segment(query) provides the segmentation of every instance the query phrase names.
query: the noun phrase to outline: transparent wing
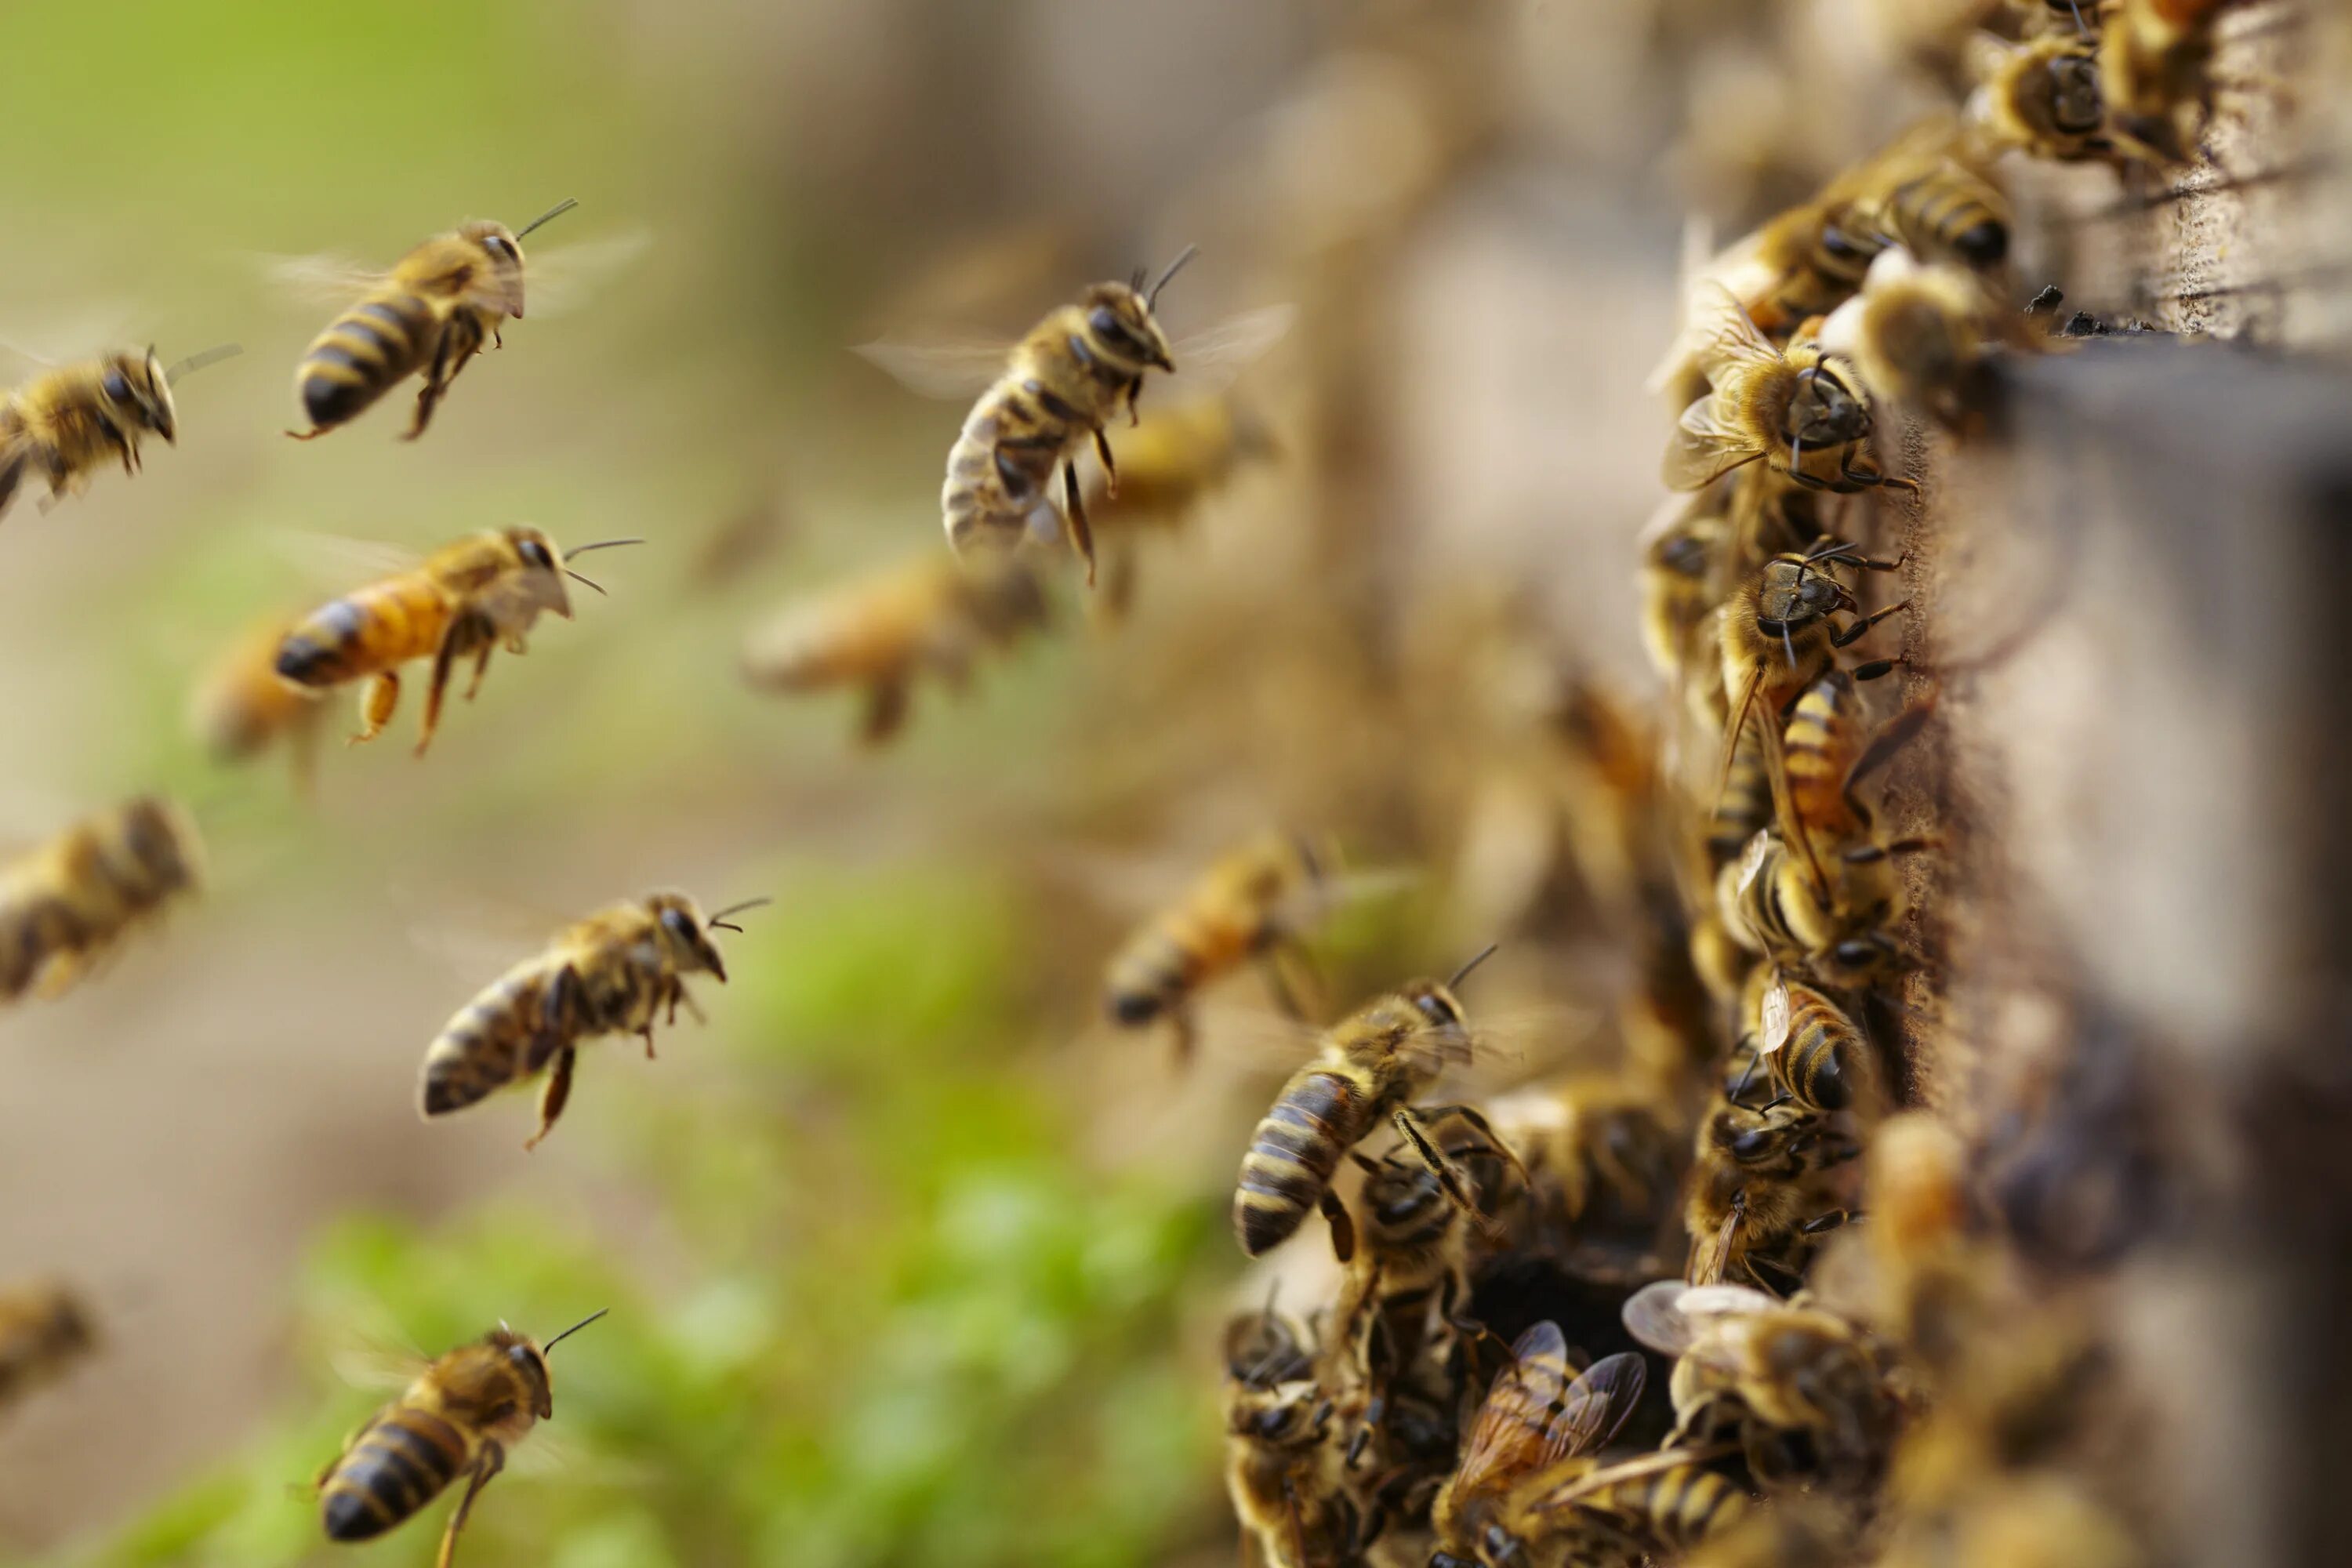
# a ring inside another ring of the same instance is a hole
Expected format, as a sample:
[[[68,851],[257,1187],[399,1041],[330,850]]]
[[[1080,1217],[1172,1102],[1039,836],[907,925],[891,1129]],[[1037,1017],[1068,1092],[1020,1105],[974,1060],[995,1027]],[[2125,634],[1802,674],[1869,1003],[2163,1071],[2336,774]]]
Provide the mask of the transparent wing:
[[[1638,1352],[1615,1353],[1594,1363],[1569,1387],[1560,1412],[1546,1433],[1544,1464],[1591,1453],[1605,1446],[1634,1413],[1646,1385],[1646,1364]]]
[[[341,253],[320,253],[298,256],[257,254],[257,262],[266,279],[300,298],[320,303],[343,303],[373,289],[388,276],[387,271]]]
[[[1243,312],[1171,342],[1171,356],[1176,368],[1174,374],[1150,389],[1161,396],[1179,398],[1203,395],[1225,389],[1243,369],[1272,349],[1296,325],[1297,307],[1285,302]]]
[[[1712,384],[1721,385],[1727,370],[1744,364],[1769,364],[1780,359],[1780,352],[1755,324],[1738,297],[1726,286],[1717,282],[1702,289],[1694,304],[1694,343],[1699,364]]]
[[[390,543],[301,530],[278,530],[270,536],[273,548],[307,584],[327,593],[340,593],[415,569],[423,558],[418,553]]]
[[[1763,452],[1724,427],[1715,417],[1715,395],[1710,394],[1695,400],[1684,413],[1666,448],[1661,469],[1664,484],[1676,491],[1700,491],[1729,471],[1763,457]]]
[[[1788,1044],[1790,1022],[1790,1008],[1789,990],[1785,978],[1775,973],[1761,1000],[1759,1037],[1757,1047],[1759,1054],[1768,1056],[1778,1052]]]
[[[525,294],[530,317],[560,315],[577,310],[642,260],[653,247],[652,230],[641,227],[604,238],[562,246],[542,255],[530,253],[525,267]]]
[[[1780,1303],[1763,1292],[1746,1286],[1717,1284],[1695,1285],[1663,1279],[1644,1287],[1627,1300],[1621,1312],[1627,1331],[1641,1343],[1664,1355],[1678,1356],[1688,1354],[1720,1324],[1730,1320],[1777,1308]]]
[[[1456,1495],[1473,1495],[1507,1486],[1515,1478],[1539,1468],[1549,1440],[1549,1416],[1563,1410],[1572,1374],[1563,1335],[1556,1323],[1547,1321],[1529,1327],[1512,1345],[1512,1362],[1497,1374],[1471,1426],[1455,1479]]]
[[[898,340],[881,339],[854,347],[851,351],[886,372],[908,389],[922,396],[944,400],[968,400],[975,398],[1003,373],[1014,343],[1010,340],[973,337],[956,339]]]

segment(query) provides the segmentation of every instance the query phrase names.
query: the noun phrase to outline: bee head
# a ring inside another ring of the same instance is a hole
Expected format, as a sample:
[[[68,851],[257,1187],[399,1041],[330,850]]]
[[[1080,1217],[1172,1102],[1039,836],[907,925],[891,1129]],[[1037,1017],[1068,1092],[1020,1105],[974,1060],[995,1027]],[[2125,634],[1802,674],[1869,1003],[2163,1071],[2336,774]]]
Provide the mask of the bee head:
[[[1783,435],[1793,445],[1810,447],[1842,446],[1863,438],[1870,433],[1870,418],[1867,405],[1828,363],[1818,361],[1799,373],[1797,385],[1782,417]]]
[[[723,959],[708,932],[715,929],[739,931],[742,929],[729,922],[728,916],[772,902],[767,897],[744,900],[705,917],[692,899],[683,893],[667,892],[653,894],[646,902],[655,917],[659,942],[673,965],[682,973],[709,972],[723,984],[728,980]]]
[[[1783,555],[1767,564],[1758,606],[1758,620],[1769,629],[1807,626],[1835,610],[1853,607],[1852,594],[1831,575],[1827,562],[1797,555]]]
[[[2046,109],[2052,129],[2067,136],[2091,136],[2101,130],[2105,115],[2095,56],[2085,48],[2057,55],[2047,63]]]
[[[1082,302],[1087,331],[1093,342],[1113,361],[1139,367],[1173,370],[1171,351],[1144,294],[1132,284],[1111,282],[1090,286]]]
[[[1905,956],[1900,947],[1883,931],[1873,930],[1843,939],[1812,960],[1812,966],[1822,981],[1836,990],[1860,990],[1882,984],[1895,977],[1904,967]]]
[[[551,1417],[551,1377],[544,1350],[529,1337],[516,1332],[503,1323],[486,1337],[485,1343],[498,1351],[521,1379],[529,1394],[532,1415],[539,1420]]]
[[[524,261],[516,233],[505,225],[489,219],[466,223],[459,230],[461,239],[470,242],[487,260],[492,280],[485,292],[497,300],[499,308],[515,320],[524,317]]]
[[[101,397],[122,422],[133,428],[151,430],[176,445],[176,409],[165,369],[152,346],[144,354],[128,351],[110,354],[102,363],[100,384]]]
[[[503,530],[522,570],[517,586],[520,598],[533,609],[551,612],[564,619],[573,618],[564,578],[562,553],[547,531],[534,526],[521,525]]]

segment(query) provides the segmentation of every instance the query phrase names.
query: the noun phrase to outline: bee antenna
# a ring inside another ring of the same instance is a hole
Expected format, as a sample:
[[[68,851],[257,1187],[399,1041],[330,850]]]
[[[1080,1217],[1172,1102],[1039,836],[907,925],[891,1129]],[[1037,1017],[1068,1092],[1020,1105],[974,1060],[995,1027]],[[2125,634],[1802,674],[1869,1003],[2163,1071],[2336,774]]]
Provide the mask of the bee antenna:
[[[611,1309],[601,1309],[545,1342],[541,1348],[542,1355],[551,1351],[554,1346],[572,1334],[606,1315]]]
[[[1198,245],[1188,245],[1168,266],[1152,285],[1146,297],[1147,309],[1156,309],[1157,297],[1173,277],[1198,254]]]
[[[1465,978],[1497,951],[1500,945],[1498,942],[1491,943],[1459,967],[1446,983],[1446,989],[1451,990],[1458,986]]]
[[[241,345],[232,342],[221,344],[185,357],[165,369],[164,375],[167,385],[175,384],[183,376],[242,353]]]
[[[727,922],[725,918],[749,910],[770,905],[775,900],[771,896],[760,896],[725,908],[706,918],[706,926],[740,931],[742,928]]]
[[[515,233],[515,238],[519,240],[556,217],[567,212],[579,205],[575,198],[566,198]]]
[[[596,582],[575,571],[572,571],[567,568],[565,572],[566,575],[603,595],[606,595],[606,591]]]
[[[641,538],[620,538],[592,542],[573,547],[563,553],[567,561],[588,552],[618,546],[640,544],[646,542]]]
[[[1139,293],[1144,289],[1149,271],[1145,267],[1139,265],[1130,274],[1130,288]]]

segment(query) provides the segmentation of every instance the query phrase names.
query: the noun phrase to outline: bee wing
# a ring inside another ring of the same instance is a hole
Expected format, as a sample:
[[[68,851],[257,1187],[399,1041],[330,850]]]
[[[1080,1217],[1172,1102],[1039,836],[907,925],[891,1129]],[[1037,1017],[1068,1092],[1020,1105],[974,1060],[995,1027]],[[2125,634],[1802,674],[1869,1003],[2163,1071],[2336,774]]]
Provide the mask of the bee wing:
[[[525,293],[530,317],[559,315],[577,310],[636,263],[652,248],[652,230],[640,226],[606,238],[569,244],[527,259],[525,270]]]
[[[1560,1411],[1546,1432],[1544,1464],[1587,1454],[1606,1446],[1635,1411],[1646,1385],[1646,1365],[1641,1354],[1630,1352],[1615,1353],[1591,1364],[1567,1390]]]
[[[1659,1353],[1677,1357],[1691,1353],[1720,1322],[1779,1306],[1774,1299],[1749,1287],[1720,1284],[1698,1285],[1662,1279],[1643,1288],[1626,1301],[1621,1314],[1626,1329],[1638,1342]]]
[[[898,340],[880,339],[853,347],[852,352],[877,366],[911,391],[929,398],[964,401],[974,399],[1003,374],[1014,343],[1010,340],[971,337],[957,339]]]
[[[1155,390],[1164,396],[1182,399],[1223,391],[1246,366],[1272,349],[1294,327],[1297,313],[1294,304],[1283,303],[1241,312],[1171,342],[1171,356],[1177,369]]]
[[[1727,1213],[1712,1236],[1695,1239],[1686,1268],[1686,1279],[1695,1285],[1715,1285],[1720,1283],[1728,1268],[1739,1218],[1736,1212]]]
[[[1782,1049],[1788,1043],[1790,1021],[1790,996],[1786,979],[1776,972],[1761,1000],[1759,1039],[1756,1047],[1759,1055],[1771,1055]]]
[[[1552,1447],[1553,1419],[1536,1426],[1528,1419],[1528,1411],[1564,1415],[1571,1373],[1564,1338],[1557,1324],[1546,1320],[1530,1327],[1513,1343],[1511,1363],[1498,1373],[1476,1415],[1465,1442],[1455,1479],[1457,1495],[1472,1495],[1506,1487],[1516,1478],[1540,1468]]]
[[[1718,282],[1703,288],[1695,302],[1694,321],[1695,345],[1699,365],[1713,384],[1721,385],[1727,371],[1744,365],[1769,364],[1780,359],[1780,353],[1758,327],[1733,289]]]
[[[1662,479],[1669,489],[1679,491],[1702,490],[1727,473],[1763,456],[1762,451],[1750,446],[1744,437],[1727,430],[1715,417],[1716,396],[1710,393],[1694,401],[1682,416],[1665,450],[1662,465]]]
[[[377,287],[389,275],[386,269],[373,267],[347,255],[328,252],[297,256],[261,254],[256,259],[268,279],[305,300],[324,303],[343,303]]]
[[[278,530],[272,536],[272,545],[308,585],[326,593],[340,593],[415,569],[422,562],[421,554],[390,543],[301,530]]]

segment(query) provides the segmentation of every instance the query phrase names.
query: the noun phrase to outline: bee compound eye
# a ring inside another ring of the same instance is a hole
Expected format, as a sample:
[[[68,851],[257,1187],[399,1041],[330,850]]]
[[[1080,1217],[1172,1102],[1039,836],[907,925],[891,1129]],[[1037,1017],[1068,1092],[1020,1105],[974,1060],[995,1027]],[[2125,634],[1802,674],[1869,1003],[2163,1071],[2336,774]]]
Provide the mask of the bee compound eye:
[[[120,370],[110,370],[105,373],[101,384],[104,395],[114,403],[128,403],[133,395],[128,380]]]

